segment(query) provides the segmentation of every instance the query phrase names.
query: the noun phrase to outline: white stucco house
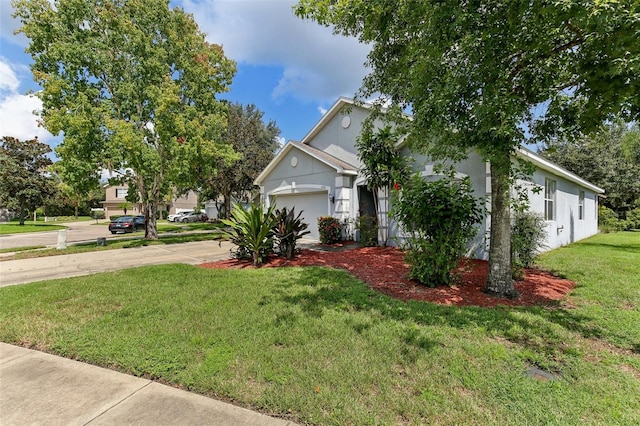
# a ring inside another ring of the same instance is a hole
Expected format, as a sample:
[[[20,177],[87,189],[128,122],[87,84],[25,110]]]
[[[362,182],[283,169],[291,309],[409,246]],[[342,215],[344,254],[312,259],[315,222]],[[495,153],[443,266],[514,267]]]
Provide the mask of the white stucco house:
[[[261,188],[261,200],[267,206],[274,203],[279,207],[294,208],[303,212],[304,221],[309,224],[310,238],[318,238],[317,217],[330,215],[341,220],[373,212],[373,199],[364,178],[359,172],[361,163],[358,159],[355,144],[363,123],[370,113],[370,105],[356,105],[352,99],[340,98],[300,142],[289,141],[278,154],[254,181]],[[519,182],[529,189],[530,209],[545,216],[547,227],[546,249],[555,248],[597,234],[597,215],[598,197],[604,190],[571,173],[530,151],[520,148],[515,155],[533,163],[536,168],[529,182]],[[476,197],[490,197],[490,164],[483,161],[479,155],[471,152],[467,160],[455,164],[458,174],[470,176]],[[488,258],[490,217],[486,216],[480,226],[472,248],[472,255],[478,258]],[[433,175],[433,162],[423,156],[417,155],[401,144],[397,148],[415,160],[412,165],[415,171],[426,177]],[[382,213],[378,220],[381,227],[387,227],[390,236],[401,236],[399,228]],[[532,189],[537,186],[541,189],[537,194]]]

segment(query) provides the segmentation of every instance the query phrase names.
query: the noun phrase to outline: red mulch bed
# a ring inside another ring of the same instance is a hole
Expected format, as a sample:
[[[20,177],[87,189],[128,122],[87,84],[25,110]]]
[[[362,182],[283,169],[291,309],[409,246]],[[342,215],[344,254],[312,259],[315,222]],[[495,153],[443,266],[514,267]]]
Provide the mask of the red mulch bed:
[[[491,296],[482,292],[485,286],[488,269],[488,262],[480,260],[468,260],[466,270],[462,276],[462,283],[453,287],[442,286],[434,288],[427,287],[407,278],[408,266],[404,261],[404,254],[400,249],[389,247],[364,247],[338,251],[321,251],[304,249],[292,261],[279,257],[272,257],[261,267],[306,266],[324,266],[345,269],[365,282],[374,290],[403,301],[414,300],[432,302],[446,305],[492,307],[497,305],[516,306],[529,306],[533,305],[556,306],[575,286],[574,282],[556,277],[546,272],[535,270],[526,270],[525,278],[514,284],[521,297],[513,300]],[[253,268],[250,262],[231,259],[199,265],[206,268]]]

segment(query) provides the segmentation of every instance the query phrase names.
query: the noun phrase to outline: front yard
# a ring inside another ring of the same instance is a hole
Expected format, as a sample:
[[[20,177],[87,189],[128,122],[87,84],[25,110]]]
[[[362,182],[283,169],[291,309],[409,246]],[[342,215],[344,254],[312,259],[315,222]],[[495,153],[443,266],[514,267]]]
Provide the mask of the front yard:
[[[576,289],[561,307],[496,308],[450,307],[424,302],[402,302],[377,293],[344,271],[315,267],[244,269],[206,269],[184,265],[165,265],[0,289],[0,341],[39,349],[172,384],[306,424],[640,424],[640,232],[600,235],[544,255],[540,263],[577,282]],[[553,374],[556,380],[538,380],[525,374],[532,366]]]

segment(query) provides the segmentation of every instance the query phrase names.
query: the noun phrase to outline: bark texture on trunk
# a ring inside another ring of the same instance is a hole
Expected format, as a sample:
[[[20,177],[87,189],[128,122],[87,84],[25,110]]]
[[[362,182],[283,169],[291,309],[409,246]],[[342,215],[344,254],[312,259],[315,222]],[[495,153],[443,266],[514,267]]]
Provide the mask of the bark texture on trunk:
[[[156,216],[157,218],[157,204],[152,201],[147,201],[145,208],[145,220],[146,224],[145,231],[145,239],[150,240],[157,240],[158,238]]]
[[[511,252],[510,190],[509,180],[510,164],[510,157],[508,153],[505,155],[493,156],[491,163],[491,225],[489,259],[489,268],[487,282],[485,289],[486,293],[502,297],[515,298],[519,296],[513,284],[512,275]]]

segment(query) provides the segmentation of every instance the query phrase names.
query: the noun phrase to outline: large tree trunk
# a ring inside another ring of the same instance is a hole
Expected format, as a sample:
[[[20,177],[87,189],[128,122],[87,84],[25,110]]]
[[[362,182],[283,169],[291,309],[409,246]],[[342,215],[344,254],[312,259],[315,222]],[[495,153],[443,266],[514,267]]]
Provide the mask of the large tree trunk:
[[[510,193],[509,176],[511,166],[509,153],[491,156],[491,227],[490,234],[489,267],[487,282],[484,292],[498,296],[512,298],[517,298],[519,295],[513,284],[512,276],[511,251]]]
[[[158,238],[156,217],[158,212],[158,203],[153,201],[154,200],[149,200],[145,205],[145,221],[146,225],[145,230],[145,239],[150,240],[157,240]]]

